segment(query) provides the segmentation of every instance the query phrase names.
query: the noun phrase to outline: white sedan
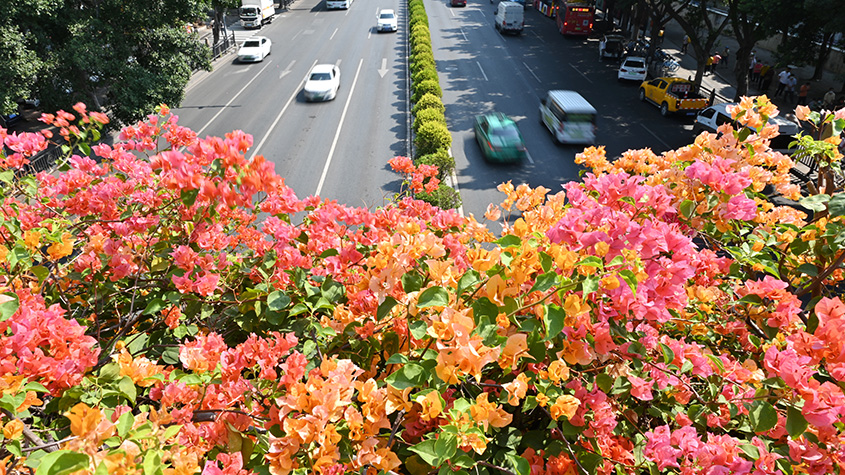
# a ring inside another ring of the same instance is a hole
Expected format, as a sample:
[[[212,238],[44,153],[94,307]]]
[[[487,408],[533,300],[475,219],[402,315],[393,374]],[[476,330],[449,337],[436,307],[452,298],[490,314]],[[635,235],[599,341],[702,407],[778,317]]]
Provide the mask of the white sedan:
[[[238,60],[242,62],[256,62],[263,61],[264,58],[271,53],[271,40],[265,37],[258,36],[254,36],[245,41],[238,51]]]
[[[377,20],[377,32],[389,31],[396,32],[398,28],[397,23],[397,19],[393,9],[382,9],[379,13]]]
[[[328,64],[319,64],[313,67],[303,88],[304,96],[307,101],[326,101],[335,99],[340,82],[340,73],[339,69],[336,65]]]

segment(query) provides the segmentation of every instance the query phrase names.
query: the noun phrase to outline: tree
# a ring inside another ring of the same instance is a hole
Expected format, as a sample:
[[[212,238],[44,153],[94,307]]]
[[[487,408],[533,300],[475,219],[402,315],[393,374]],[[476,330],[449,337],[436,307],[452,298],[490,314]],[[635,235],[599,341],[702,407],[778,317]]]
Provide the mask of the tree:
[[[37,96],[46,108],[69,108],[75,101],[84,100],[97,109],[106,109],[120,122],[127,123],[141,118],[159,103],[166,102],[178,104],[193,69],[210,67],[210,51],[183,27],[188,23],[204,17],[206,4],[197,0],[182,0],[165,4],[145,1],[32,0],[28,2],[5,2],[2,21],[6,26],[3,35],[8,39],[0,47],[0,56],[12,56],[17,60],[3,65],[10,69],[10,87],[1,90],[4,104],[8,105],[18,97]]]
[[[690,44],[697,63],[697,67],[694,82],[696,87],[700,87],[703,76],[705,72],[706,62],[720,36],[729,23],[728,17],[712,14],[711,9],[722,5],[722,2],[712,0],[694,1],[688,0],[679,3],[675,3],[668,0],[662,0],[667,7],[667,13],[677,21],[690,39]]]

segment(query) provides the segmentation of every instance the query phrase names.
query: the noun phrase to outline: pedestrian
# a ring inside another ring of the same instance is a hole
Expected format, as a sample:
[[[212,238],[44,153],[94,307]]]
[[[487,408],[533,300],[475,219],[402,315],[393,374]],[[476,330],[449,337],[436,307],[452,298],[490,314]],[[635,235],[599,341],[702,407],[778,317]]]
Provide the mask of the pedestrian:
[[[716,69],[718,65],[721,60],[721,57],[719,53],[713,53],[715,54],[711,57],[713,58],[712,65],[711,73],[715,74]]]
[[[762,76],[760,82],[760,91],[764,93],[764,94],[768,92],[770,88],[772,82],[774,78],[774,68],[770,67]]]
[[[749,71],[748,70],[749,76],[750,77],[752,77],[754,68],[758,63],[756,56],[756,54],[753,50],[750,54]]]
[[[705,75],[709,73],[712,69],[713,61],[714,61],[714,57],[715,56],[712,55],[708,56],[705,62],[705,69],[704,71]]]
[[[721,61],[725,68],[729,68],[729,62],[730,50],[728,46],[725,46],[725,47],[721,55],[722,59]]]
[[[791,104],[795,98],[795,87],[797,84],[797,80],[794,75],[790,73],[787,80],[784,97],[787,104]]]
[[[685,35],[683,39],[681,50],[681,54],[686,54],[690,42],[690,38],[689,35]]]
[[[781,71],[778,75],[779,84],[773,96],[773,97],[777,97],[784,91],[789,80],[789,77],[791,73],[791,70],[788,66],[785,70]]]
[[[752,71],[751,80],[755,82],[760,86],[762,85],[762,77],[769,68],[769,66],[765,63],[761,61],[756,63]]]
[[[834,103],[836,98],[836,94],[832,86],[823,96],[823,101],[824,107],[830,109]]]
[[[805,82],[800,88],[798,95],[797,105],[807,105],[808,94],[810,89],[810,82]]]

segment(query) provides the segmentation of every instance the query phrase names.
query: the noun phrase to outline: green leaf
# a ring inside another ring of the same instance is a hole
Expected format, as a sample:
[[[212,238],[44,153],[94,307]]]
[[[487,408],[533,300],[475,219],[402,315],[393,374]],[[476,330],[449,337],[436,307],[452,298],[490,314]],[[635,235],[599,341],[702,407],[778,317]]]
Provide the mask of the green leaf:
[[[387,359],[386,364],[405,364],[410,361],[408,357],[404,354],[400,353],[397,353],[392,355]]]
[[[749,415],[752,428],[756,433],[760,433],[768,431],[776,425],[778,419],[776,410],[772,405],[765,401],[754,401],[749,409]]]
[[[118,387],[121,393],[128,398],[131,402],[135,401],[137,394],[137,389],[132,379],[128,376],[124,376],[118,383]]]
[[[439,457],[436,451],[435,446],[436,441],[429,439],[409,448],[413,452],[417,453],[426,463],[432,466],[438,466]]]
[[[609,393],[613,385],[614,380],[610,376],[605,373],[601,373],[596,376],[595,381],[596,385],[598,386],[600,390],[606,393]]]
[[[117,380],[120,376],[120,367],[118,363],[113,362],[105,365],[101,368],[99,374],[99,378],[104,382],[108,382]]]
[[[605,262],[599,257],[595,256],[589,256],[576,263],[576,266],[586,266],[597,267],[602,268]]]
[[[464,453],[461,453],[452,458],[450,461],[453,465],[463,468],[470,468],[475,465],[475,461],[471,457]]]
[[[738,447],[751,459],[755,460],[759,459],[760,453],[759,455],[759,450],[756,446],[749,444],[743,444]]]
[[[135,419],[131,412],[127,412],[122,414],[115,425],[118,434],[121,438],[125,438],[133,426]]]
[[[143,315],[151,315],[156,314],[166,307],[165,301],[159,298],[155,298],[147,304],[146,308],[143,312]]]
[[[627,348],[627,353],[635,354],[639,356],[644,357],[646,353],[644,345],[637,341],[633,341]]]
[[[803,206],[807,208],[817,212],[824,211],[826,208],[828,203],[831,199],[830,195],[824,194],[814,195],[805,197],[799,200],[799,203]]]
[[[84,454],[67,450],[60,450],[55,452],[49,453],[41,458],[35,473],[37,475],[64,475],[88,468],[89,464],[89,456]]]
[[[629,287],[634,295],[635,297],[638,284],[638,281],[635,273],[628,269],[623,269],[619,271],[619,274]]]
[[[541,275],[537,277],[534,284],[529,292],[544,292],[550,289],[556,283],[558,276],[555,271],[551,271]]]
[[[180,198],[184,204],[188,207],[193,206],[197,198],[199,190],[196,189],[192,190],[181,190]]]
[[[33,391],[37,392],[46,393],[50,391],[42,384],[38,382],[32,381],[24,385],[23,390],[26,391]]]
[[[417,320],[412,322],[409,326],[410,331],[413,337],[419,340],[426,336],[428,328],[426,322],[421,320]]]
[[[384,301],[378,306],[377,311],[377,321],[380,321],[387,316],[394,307],[398,303],[396,299],[390,296],[386,296]]]
[[[448,305],[449,301],[449,294],[444,288],[437,286],[431,287],[422,292],[419,296],[417,306],[419,308],[425,308],[438,306],[439,307],[444,307]]]
[[[517,475],[530,475],[530,465],[528,461],[524,458],[520,456],[516,455],[512,453],[506,453],[506,460],[508,464],[513,470]]]
[[[422,288],[423,281],[423,277],[419,274],[415,272],[410,272],[402,275],[402,284],[403,288],[406,293],[417,292]]]
[[[687,219],[691,218],[696,207],[695,202],[691,200],[685,200],[681,202],[679,209],[683,217]]]
[[[830,200],[828,204],[828,210],[831,218],[833,218],[841,216],[845,216],[845,193],[836,193]]]
[[[786,428],[791,438],[796,439],[802,435],[806,430],[808,426],[808,423],[801,411],[794,407],[790,406],[787,410],[787,415]]]
[[[521,244],[521,240],[518,236],[512,235],[506,235],[494,242],[501,247],[505,248],[510,247],[516,247]]]
[[[276,312],[280,311],[287,307],[291,302],[290,296],[279,290],[277,290],[270,293],[267,298],[267,305],[269,310]]]
[[[564,309],[555,304],[548,304],[545,309],[544,316],[544,322],[546,329],[546,336],[544,340],[545,342],[561,334],[563,328],[566,315]]]
[[[798,266],[797,271],[806,275],[814,277],[818,275],[818,267],[815,265],[809,263],[805,263]]]
[[[4,296],[6,301],[0,304],[0,322],[6,321],[18,310],[19,306],[19,300],[16,294],[10,293],[4,293],[0,295]]]
[[[39,265],[37,266],[33,266],[30,270],[38,279],[40,284],[44,281],[49,274],[49,270],[43,266]]]
[[[147,452],[144,457],[143,461],[143,465],[144,475],[157,475],[163,473],[162,469],[161,458],[161,454],[158,452]]]
[[[724,371],[724,365],[720,358],[714,355],[710,354],[705,354],[716,367],[718,369],[719,373],[723,373]]]
[[[457,438],[454,434],[446,432],[441,432],[435,443],[435,447],[434,448],[439,457],[443,459],[450,459],[457,453]]]
[[[578,460],[588,473],[596,473],[596,468],[598,464],[602,462],[603,457],[597,454],[590,452],[584,452],[578,455]]]
[[[662,343],[660,344],[662,349],[664,359],[664,363],[668,365],[674,361],[675,357],[673,350],[668,346]]]
[[[582,288],[583,296],[585,297],[597,291],[599,286],[599,277],[596,275],[589,275],[584,278],[582,284]]]
[[[15,177],[14,171],[12,170],[5,170],[1,172],[0,173],[0,182],[7,183],[12,183],[12,181]]]
[[[408,363],[399,370],[386,378],[386,382],[395,388],[400,390],[420,386],[426,379],[426,372],[422,365],[414,363]]]

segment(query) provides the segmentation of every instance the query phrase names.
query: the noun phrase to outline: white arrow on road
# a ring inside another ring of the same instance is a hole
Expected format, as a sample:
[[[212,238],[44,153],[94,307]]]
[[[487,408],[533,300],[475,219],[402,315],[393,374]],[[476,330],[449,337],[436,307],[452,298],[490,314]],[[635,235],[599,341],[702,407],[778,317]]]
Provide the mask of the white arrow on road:
[[[381,69],[378,70],[379,75],[383,78],[388,71],[387,66],[387,59],[383,57],[382,62]]]
[[[296,61],[294,60],[292,60],[285,70],[282,71],[279,77],[280,79],[289,74]]]

